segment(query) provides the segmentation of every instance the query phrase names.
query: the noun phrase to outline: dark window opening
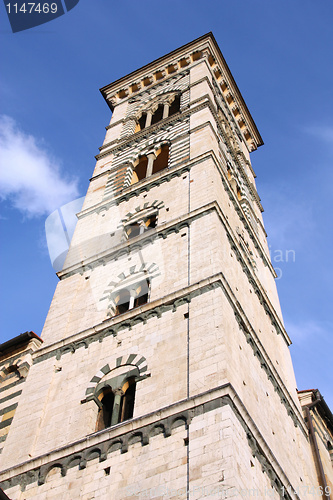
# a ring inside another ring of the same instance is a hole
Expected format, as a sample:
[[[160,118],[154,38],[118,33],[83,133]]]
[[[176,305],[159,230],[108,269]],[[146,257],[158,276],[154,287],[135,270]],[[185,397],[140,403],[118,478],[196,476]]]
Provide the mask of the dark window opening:
[[[99,410],[98,414],[96,430],[99,431],[130,419],[133,418],[134,410],[136,383],[134,378],[130,378],[123,384],[124,392],[119,389],[113,391],[110,389],[104,395],[101,400],[102,407]]]
[[[145,294],[136,298],[134,302],[134,308],[147,303],[148,299],[148,293]]]
[[[141,227],[139,223],[133,223],[135,224],[131,224],[126,228],[126,232],[128,239],[129,239],[133,238],[139,235]]]
[[[163,116],[164,105],[162,104],[160,104],[157,109],[154,113],[152,117],[151,124],[152,125],[162,120]]]
[[[104,429],[111,426],[111,421],[114,403],[114,394],[110,389],[110,392],[106,393],[102,399],[101,401],[102,407],[99,411],[98,415],[97,426],[97,431],[100,430]]]
[[[119,304],[117,307],[116,314],[119,315],[117,314],[122,314],[127,311],[129,310],[129,302],[125,302],[127,303]]]
[[[132,182],[137,182],[144,179],[146,176],[148,162],[148,158],[146,156],[142,156],[139,161],[138,165],[136,166],[134,171],[133,174],[133,178]]]
[[[7,368],[7,372],[8,374],[17,372],[17,367],[16,365],[12,365]]]
[[[116,299],[116,308],[115,315],[123,314],[125,312],[129,310],[130,306],[130,292],[126,289],[120,292]]]
[[[159,154],[154,162],[153,167],[153,171],[152,173],[154,174],[162,170],[168,166],[169,152],[169,147],[167,144],[163,145]]]
[[[140,283],[137,286],[135,290],[135,297],[133,306],[134,308],[147,303],[148,301],[149,284],[148,280],[145,280]]]
[[[164,144],[159,151],[153,163],[151,174],[148,174],[148,176],[156,173],[164,169],[168,166],[169,154],[169,144]],[[146,178],[147,176],[148,164],[148,160],[147,156],[141,156],[138,163],[133,172],[131,183],[132,185]],[[150,156],[150,163],[152,159]],[[151,163],[149,169],[149,171],[151,167]]]
[[[147,228],[155,228],[157,225],[157,216],[155,215],[153,216],[151,216],[148,220],[147,218],[146,224]]]
[[[180,95],[176,96],[170,107],[169,112],[169,116],[171,116],[179,112],[180,110]]]
[[[143,218],[140,222],[133,223],[126,226],[125,231],[128,239],[130,239],[142,234],[147,231],[156,227],[157,225],[157,217],[158,216],[154,215],[152,216],[147,218]]]
[[[133,417],[134,410],[135,396],[136,384],[133,378],[129,381],[129,385],[123,396],[122,396],[120,408],[120,415],[119,422],[123,422]]]
[[[145,127],[147,114],[145,113],[143,113],[138,121],[140,128],[140,130],[144,129]]]
[[[114,315],[122,314],[136,307],[138,307],[148,302],[149,288],[149,280],[145,280],[141,282],[130,288],[121,290],[115,299],[116,306]]]

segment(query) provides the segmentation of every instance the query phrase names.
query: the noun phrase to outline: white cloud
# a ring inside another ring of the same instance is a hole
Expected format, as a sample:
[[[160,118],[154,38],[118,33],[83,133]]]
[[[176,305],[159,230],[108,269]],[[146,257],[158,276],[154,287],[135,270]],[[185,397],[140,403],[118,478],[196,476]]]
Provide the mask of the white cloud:
[[[0,157],[2,166],[0,180],[0,196],[2,200],[8,199],[14,207],[29,217],[48,214],[62,205],[78,197],[77,179],[67,179],[62,173],[59,162],[49,154],[45,147],[40,146],[34,137],[23,132],[12,118],[1,114],[0,119]]]

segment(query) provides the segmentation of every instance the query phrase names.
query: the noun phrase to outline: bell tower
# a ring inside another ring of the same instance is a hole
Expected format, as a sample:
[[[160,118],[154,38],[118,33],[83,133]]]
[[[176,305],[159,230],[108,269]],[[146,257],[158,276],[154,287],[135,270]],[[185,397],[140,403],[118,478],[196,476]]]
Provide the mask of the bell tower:
[[[100,89],[112,113],[77,225],[42,334],[43,343],[33,352],[31,365],[2,451],[2,488],[15,500],[39,498],[89,499],[164,498],[196,499],[253,496],[279,499],[314,498],[303,486],[318,486],[310,449],[308,434],[296,393],[296,385],[289,350],[290,340],[284,328],[262,217],[262,208],[249,155],[264,143],[211,32]]]

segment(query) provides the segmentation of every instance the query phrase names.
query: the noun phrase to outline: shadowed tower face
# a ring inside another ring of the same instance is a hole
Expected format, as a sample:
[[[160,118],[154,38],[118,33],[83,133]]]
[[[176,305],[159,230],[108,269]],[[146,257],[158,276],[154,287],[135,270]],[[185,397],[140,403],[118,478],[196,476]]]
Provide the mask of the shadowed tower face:
[[[308,498],[291,492],[305,485],[318,485],[311,459],[307,430],[300,409],[289,351],[290,341],[283,324],[275,282],[276,275],[271,264],[250,155],[263,142],[212,34],[208,34],[101,89],[112,115],[69,250],[43,331],[43,346],[36,351],[2,455],[7,471],[2,479],[8,493],[19,500],[22,486],[25,499],[41,497],[51,491],[65,498],[141,498],[146,491],[149,498],[161,498],[176,491],[179,498],[232,498],[245,491],[261,498]]]

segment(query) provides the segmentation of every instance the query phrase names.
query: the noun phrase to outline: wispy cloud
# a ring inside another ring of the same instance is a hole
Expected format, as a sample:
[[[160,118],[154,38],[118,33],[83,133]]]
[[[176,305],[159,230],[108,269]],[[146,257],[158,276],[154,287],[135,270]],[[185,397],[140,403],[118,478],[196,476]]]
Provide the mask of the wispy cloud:
[[[44,145],[39,144],[36,138],[22,131],[13,119],[4,115],[0,115],[0,155],[2,167],[0,179],[0,196],[2,200],[7,200],[25,215],[30,217],[48,214],[60,206],[78,197],[77,179],[68,179],[61,171],[60,162],[51,156]]]
[[[299,344],[302,345],[306,342],[310,342],[314,341],[318,343],[323,342],[331,343],[331,339],[332,325],[327,324],[323,322],[312,320],[305,321],[303,320],[297,323],[290,321],[286,320],[285,323],[287,331],[292,341],[295,345]]]
[[[317,138],[333,146],[333,126],[325,125],[321,125],[317,126],[309,126],[305,128],[305,131],[309,134],[316,137]]]
[[[308,203],[304,196],[302,191],[297,192],[293,186],[280,182],[279,186],[264,185],[265,201],[265,207],[264,220],[269,243],[273,249],[278,248],[282,249],[286,248],[290,248],[290,244],[294,248],[303,246],[309,233],[313,230],[315,224],[312,205]]]

